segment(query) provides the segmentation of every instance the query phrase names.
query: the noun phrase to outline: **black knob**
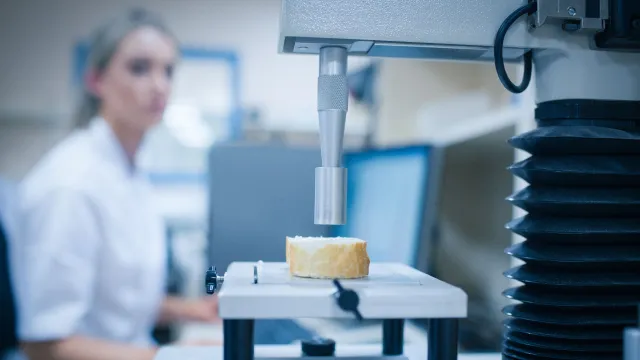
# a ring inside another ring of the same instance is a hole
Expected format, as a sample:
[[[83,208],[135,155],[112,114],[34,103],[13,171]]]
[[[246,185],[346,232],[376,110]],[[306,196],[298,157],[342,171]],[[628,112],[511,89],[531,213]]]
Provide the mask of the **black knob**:
[[[223,277],[218,276],[215,266],[211,266],[207,271],[205,277],[205,281],[206,293],[210,295],[215,293],[216,289],[223,283]]]
[[[318,337],[314,337],[313,339],[309,340],[302,340],[301,346],[303,354],[307,356],[314,357],[333,356],[335,352],[335,341],[331,339]]]
[[[359,301],[359,296],[355,291],[348,289],[343,288],[339,281],[334,278],[333,282],[337,289],[338,290],[335,295],[337,303],[340,308],[345,311],[352,312],[356,316],[357,320],[362,321],[363,319],[358,309]]]

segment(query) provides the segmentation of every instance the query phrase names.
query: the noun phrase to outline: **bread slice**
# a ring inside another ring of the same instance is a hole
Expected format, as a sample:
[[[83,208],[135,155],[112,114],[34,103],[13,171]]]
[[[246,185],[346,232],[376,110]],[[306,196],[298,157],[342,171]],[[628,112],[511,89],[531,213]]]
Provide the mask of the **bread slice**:
[[[347,279],[360,278],[368,275],[370,262],[365,241],[357,238],[347,238],[303,237],[286,237],[286,260],[289,266],[290,274],[299,277],[328,279],[327,278]]]

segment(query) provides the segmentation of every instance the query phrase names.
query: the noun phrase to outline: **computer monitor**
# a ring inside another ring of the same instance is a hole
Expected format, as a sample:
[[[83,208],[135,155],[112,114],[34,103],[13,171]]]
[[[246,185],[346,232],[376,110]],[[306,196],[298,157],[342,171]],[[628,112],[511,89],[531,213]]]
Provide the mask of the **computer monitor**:
[[[430,265],[429,257],[432,252],[434,228],[436,224],[436,209],[441,168],[440,148],[428,146],[410,146],[398,148],[378,149],[350,152],[346,153],[344,161],[348,171],[347,225],[335,227],[334,232],[335,236],[356,237],[366,240],[368,253],[373,262],[400,262],[428,272]]]
[[[328,228],[315,225],[313,221],[314,201],[314,168],[320,165],[320,152],[318,148],[291,147],[277,144],[258,144],[222,144],[212,147],[209,156],[209,262],[221,271],[225,271],[230,263],[236,261],[246,261],[285,262],[285,236],[328,236]]]
[[[298,235],[313,236],[328,236],[328,228],[315,225],[313,221],[314,187],[314,168],[321,165],[320,152],[318,148],[293,147],[276,144],[222,144],[212,147],[209,156],[209,263],[224,272],[230,263],[237,261],[285,261],[285,237]],[[261,319],[254,323],[254,340],[256,344],[278,345],[311,338],[317,335],[312,329],[305,328],[296,321],[281,319]]]

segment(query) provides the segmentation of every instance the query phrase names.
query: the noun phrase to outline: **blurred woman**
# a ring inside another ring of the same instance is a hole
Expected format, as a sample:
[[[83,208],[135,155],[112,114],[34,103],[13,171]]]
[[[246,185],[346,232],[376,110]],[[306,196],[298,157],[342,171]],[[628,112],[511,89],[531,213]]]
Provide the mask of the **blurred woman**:
[[[214,298],[189,301],[165,296],[166,253],[163,224],[153,204],[149,185],[136,165],[136,154],[147,131],[160,122],[169,97],[178,54],[177,42],[160,19],[143,11],[135,11],[100,28],[92,43],[85,83],[86,92],[77,121],[77,129],[40,161],[21,185],[21,211],[22,221],[20,240],[16,242],[13,269],[19,315],[18,332],[23,351],[32,359],[76,360],[152,359],[157,351],[150,333],[157,322],[182,321],[215,321],[217,316],[217,306]]]

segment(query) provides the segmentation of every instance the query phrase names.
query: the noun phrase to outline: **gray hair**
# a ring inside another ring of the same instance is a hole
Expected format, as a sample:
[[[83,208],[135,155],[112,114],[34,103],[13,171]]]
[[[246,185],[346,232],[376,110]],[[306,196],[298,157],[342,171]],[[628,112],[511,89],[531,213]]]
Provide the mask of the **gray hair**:
[[[121,41],[131,32],[141,27],[151,27],[159,31],[175,40],[174,35],[165,24],[163,20],[157,15],[142,9],[133,9],[123,16],[116,18],[99,28],[94,34],[91,43],[85,71],[94,71],[100,74],[107,68]],[[99,113],[101,104],[100,99],[91,92],[83,80],[81,100],[74,122],[76,127],[85,127]]]

